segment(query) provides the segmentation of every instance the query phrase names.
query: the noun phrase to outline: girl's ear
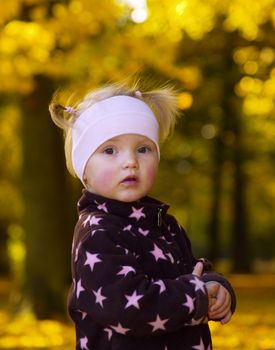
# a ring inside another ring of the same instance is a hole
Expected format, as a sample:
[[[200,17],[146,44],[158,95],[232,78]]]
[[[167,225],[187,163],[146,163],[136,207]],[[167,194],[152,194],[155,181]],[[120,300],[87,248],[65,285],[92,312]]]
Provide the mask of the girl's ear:
[[[87,177],[86,177],[84,172],[83,178],[83,182],[86,186],[87,184]]]
[[[83,179],[82,184],[83,184],[85,189],[89,189],[89,185],[87,179],[88,178],[83,177]]]

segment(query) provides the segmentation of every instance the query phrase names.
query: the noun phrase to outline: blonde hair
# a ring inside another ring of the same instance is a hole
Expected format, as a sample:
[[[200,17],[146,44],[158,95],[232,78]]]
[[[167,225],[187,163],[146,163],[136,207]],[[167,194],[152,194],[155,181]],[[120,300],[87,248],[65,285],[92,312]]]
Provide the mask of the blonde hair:
[[[70,107],[66,107],[57,102],[57,95],[55,95],[49,107],[49,109],[53,122],[64,131],[65,141],[65,148],[66,164],[69,171],[74,177],[76,175],[72,165],[72,127],[77,118],[87,109],[97,102],[107,99],[107,98],[120,95],[131,96],[139,99],[146,103],[152,110],[159,124],[159,135],[160,143],[163,143],[172,132],[176,122],[177,117],[179,117],[180,113],[177,103],[177,95],[173,87],[169,85],[162,86],[148,91],[140,91],[141,83],[139,79],[131,83],[128,79],[124,81],[107,85],[97,89],[88,92],[80,102]]]

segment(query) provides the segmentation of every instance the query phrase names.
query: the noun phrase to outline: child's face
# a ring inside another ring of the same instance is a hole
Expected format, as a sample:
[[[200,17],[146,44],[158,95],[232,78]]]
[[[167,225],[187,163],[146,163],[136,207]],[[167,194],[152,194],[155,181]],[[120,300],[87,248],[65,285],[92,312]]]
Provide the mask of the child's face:
[[[101,145],[89,159],[86,166],[84,174],[84,180],[89,191],[103,196],[109,198],[127,202],[138,200],[148,194],[154,183],[157,172],[159,160],[156,146],[151,140],[144,136],[133,134],[126,134],[111,139]]]

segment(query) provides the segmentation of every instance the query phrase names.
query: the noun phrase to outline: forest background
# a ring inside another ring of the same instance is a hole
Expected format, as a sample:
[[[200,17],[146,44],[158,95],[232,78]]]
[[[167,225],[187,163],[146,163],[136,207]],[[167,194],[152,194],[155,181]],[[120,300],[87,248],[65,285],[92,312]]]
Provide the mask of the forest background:
[[[7,323],[7,310],[14,315],[20,310],[30,310],[35,319],[58,319],[65,316],[66,294],[70,281],[70,254],[73,229],[76,219],[76,202],[81,193],[80,182],[68,175],[65,166],[62,133],[52,124],[48,111],[48,105],[57,88],[66,89],[73,102],[80,98],[86,88],[95,88],[110,81],[116,81],[138,73],[145,82],[152,81],[157,85],[171,82],[179,91],[178,104],[182,111],[182,117],[173,136],[163,147],[160,173],[153,194],[171,205],[171,211],[186,229],[192,241],[195,255],[209,257],[222,272],[232,275],[238,285],[253,287],[261,285],[255,277],[268,275],[268,279],[260,279],[263,285],[274,289],[275,255],[275,42],[275,0],[221,0],[76,0],[0,0],[0,160],[0,283],[3,309],[1,324]],[[2,348],[8,348],[10,331],[3,329]],[[275,338],[268,337],[266,349],[275,349]]]

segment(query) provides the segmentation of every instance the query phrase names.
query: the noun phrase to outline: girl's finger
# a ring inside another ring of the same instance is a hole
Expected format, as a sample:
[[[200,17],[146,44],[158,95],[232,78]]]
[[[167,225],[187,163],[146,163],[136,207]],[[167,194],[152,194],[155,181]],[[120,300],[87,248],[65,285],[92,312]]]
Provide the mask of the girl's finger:
[[[225,300],[223,304],[218,308],[214,309],[214,311],[210,307],[209,315],[212,318],[218,318],[222,317],[230,311],[231,305],[231,300],[230,296],[227,295]],[[212,307],[214,308],[214,306]]]
[[[228,305],[227,304],[231,302],[231,298],[230,295],[227,290],[223,287],[221,287],[218,292],[216,297],[216,301],[214,305],[211,307],[210,311],[213,312],[219,310],[220,308],[224,308]]]
[[[228,312],[226,316],[220,321],[221,324],[225,324],[229,322],[231,318],[232,314],[231,312],[232,311]]]
[[[195,266],[193,270],[192,274],[196,275],[197,277],[201,277],[203,272],[203,264],[202,262],[198,262]]]

